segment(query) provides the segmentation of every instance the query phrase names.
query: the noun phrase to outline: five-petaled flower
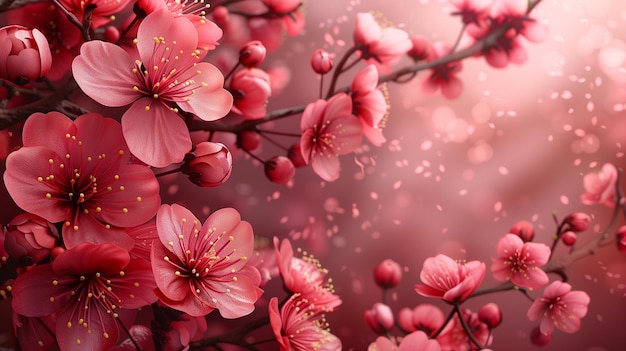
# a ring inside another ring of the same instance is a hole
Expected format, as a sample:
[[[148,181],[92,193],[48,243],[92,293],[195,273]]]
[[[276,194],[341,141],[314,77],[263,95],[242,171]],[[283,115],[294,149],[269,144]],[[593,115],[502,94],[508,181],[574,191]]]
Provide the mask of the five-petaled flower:
[[[616,185],[618,178],[618,170],[612,163],[605,163],[602,167],[600,171],[594,173],[590,173],[584,176],[583,182],[585,193],[581,195],[581,202],[588,205],[599,204],[603,204],[610,207],[614,207],[617,196]]]
[[[19,207],[54,223],[63,222],[63,239],[66,246],[71,247],[85,241],[95,243],[111,242],[128,249],[134,246],[133,240],[125,233],[124,228],[142,224],[154,216],[160,204],[159,185],[153,173],[146,166],[129,164],[131,156],[122,136],[120,124],[115,120],[93,113],[80,116],[74,121],[59,112],[51,112],[47,114],[36,113],[29,117],[24,126],[22,138],[24,147],[8,155],[4,181],[9,193]]]
[[[229,112],[233,101],[232,95],[223,88],[224,76],[214,65],[200,61],[202,53],[198,48],[198,34],[192,23],[186,17],[174,16],[170,11],[160,10],[147,16],[139,27],[136,41],[140,60],[133,60],[129,54],[117,45],[95,40],[82,45],[80,55],[74,59],[72,67],[76,81],[85,94],[104,105],[113,107],[131,105],[121,119],[124,136],[131,152],[142,161],[152,166],[163,167],[182,160],[192,145],[187,126],[179,110],[190,113],[206,121],[211,121],[221,118]]]
[[[420,276],[421,281],[425,284],[418,284],[414,287],[420,295],[428,297],[438,297],[449,303],[460,303],[469,297],[478,287],[481,283],[484,277],[486,269],[484,263],[479,261],[472,261],[465,263],[460,263],[445,255],[441,254],[434,257],[427,258],[424,263]]]
[[[218,309],[223,318],[237,318],[250,314],[254,309],[254,304],[263,292],[258,287],[261,281],[260,274],[256,268],[247,264],[247,260],[253,253],[254,238],[251,224],[241,220],[240,215],[235,209],[225,208],[212,213],[202,225],[192,213],[184,207],[175,205],[162,205],[157,214],[157,229],[160,242],[153,243],[151,256],[152,266],[158,288],[156,292],[162,302],[170,307],[187,313],[192,316],[202,316]]]
[[[546,264],[550,256],[551,249],[546,245],[541,243],[524,242],[519,236],[509,233],[499,240],[496,246],[499,258],[493,261],[491,268],[492,273],[497,280],[504,281],[510,280],[514,284],[521,287],[533,288],[533,289],[542,287],[548,283],[549,279],[547,275],[540,267]]]
[[[536,299],[528,310],[527,315],[531,322],[541,318],[539,327],[542,334],[551,334],[555,327],[567,333],[573,333],[579,330],[580,326],[580,319],[586,315],[590,301],[589,295],[583,291],[571,291],[571,285],[557,280],[551,283],[544,291],[542,297]]]
[[[155,284],[149,263],[139,258],[131,258],[127,250],[109,243],[98,245],[87,243],[82,243],[59,255],[52,263],[35,266],[17,277],[13,285],[12,292],[13,296],[12,307],[19,314],[30,317],[45,317],[54,315],[56,319],[56,337],[61,351],[76,350],[79,345],[87,350],[106,350],[117,342],[119,331],[119,323],[131,323],[138,308],[154,303],[158,299],[153,292]]]
[[[382,28],[371,13],[358,13],[355,22],[355,31],[354,35],[355,47],[359,50],[362,59],[369,63],[375,64],[384,70],[388,70],[390,63],[407,53],[413,46],[411,41],[407,32],[397,28],[387,27]]]

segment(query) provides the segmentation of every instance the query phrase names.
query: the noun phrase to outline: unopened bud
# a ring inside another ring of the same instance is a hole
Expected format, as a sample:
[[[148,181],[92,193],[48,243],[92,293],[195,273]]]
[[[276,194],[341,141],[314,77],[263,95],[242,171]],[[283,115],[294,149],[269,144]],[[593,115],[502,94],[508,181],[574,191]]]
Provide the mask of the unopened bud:
[[[527,221],[523,220],[517,222],[510,228],[509,232],[518,236],[525,242],[529,242],[532,241],[535,235],[535,230],[532,224]]]
[[[261,142],[261,137],[259,133],[252,131],[247,130],[238,134],[237,139],[237,146],[244,150],[248,151],[252,151],[258,148]]]
[[[576,243],[577,237],[576,233],[572,231],[566,231],[566,232],[562,234],[561,239],[564,244],[568,246],[572,246]]]
[[[4,79],[16,84],[21,85],[31,83],[45,76],[51,68],[52,62],[51,52],[46,38],[38,29],[32,29],[18,25],[10,25],[0,28],[0,43],[2,47],[0,54],[0,78]]]
[[[389,306],[381,303],[375,303],[372,309],[365,311],[364,315],[364,319],[366,323],[370,328],[370,329],[376,333],[382,334],[392,329],[394,325],[394,319],[393,314]]]
[[[256,67],[260,65],[264,60],[266,56],[267,51],[265,46],[258,40],[253,41],[249,42],[240,50],[239,57],[239,61],[243,66],[250,67]]]
[[[58,232],[54,226],[45,219],[29,213],[24,213],[17,216],[10,221],[5,228],[5,234],[4,247],[10,257],[19,264],[23,266],[28,266],[41,261],[49,256],[59,236]]]
[[[530,335],[530,339],[532,343],[536,346],[540,347],[544,347],[548,345],[551,341],[551,334],[545,334],[541,332],[539,327],[535,327],[531,332]]]
[[[502,321],[502,314],[501,310],[497,304],[493,303],[489,303],[480,308],[478,312],[478,319],[482,322],[486,324],[490,328],[494,328],[498,326]]]
[[[566,221],[569,226],[569,229],[575,232],[581,232],[587,230],[589,226],[591,221],[591,217],[587,214],[582,212],[576,212],[571,214],[567,217]]]
[[[282,156],[276,156],[265,162],[265,173],[268,178],[273,182],[279,184],[286,184],[292,179],[295,174],[295,169],[294,165],[288,157]]]
[[[220,185],[227,181],[230,176],[232,169],[232,156],[227,147],[220,143],[206,142],[200,142],[196,147],[194,151],[186,155],[184,164],[181,167],[181,172],[189,176],[189,179],[195,184],[202,187],[215,187]]]
[[[311,58],[311,66],[315,72],[322,75],[328,73],[332,69],[333,65],[333,61],[329,53],[321,49],[317,49],[313,54]]]
[[[376,282],[380,287],[385,288],[396,287],[394,286],[398,285],[402,277],[402,269],[398,263],[390,259],[385,259],[375,268],[374,273],[374,278]]]
[[[301,147],[300,143],[295,143],[289,148],[287,157],[291,160],[295,167],[302,167],[307,165],[307,163],[303,156],[301,151]]]

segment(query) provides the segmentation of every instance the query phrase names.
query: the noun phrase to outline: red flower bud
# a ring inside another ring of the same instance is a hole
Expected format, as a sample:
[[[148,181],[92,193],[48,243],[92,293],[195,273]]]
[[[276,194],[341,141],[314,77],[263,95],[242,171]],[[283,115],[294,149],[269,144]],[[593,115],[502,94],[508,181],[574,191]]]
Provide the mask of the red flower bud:
[[[202,187],[215,187],[220,185],[227,181],[230,176],[232,168],[232,156],[229,150],[222,143],[205,142],[197,144],[194,151],[185,157],[185,161],[181,168],[182,173],[188,175],[190,180],[195,184]]]
[[[261,138],[260,134],[254,131],[244,131],[239,133],[237,137],[237,146],[244,150],[248,151],[252,151],[258,148],[261,142]]]
[[[375,303],[372,309],[365,311],[364,315],[364,319],[366,323],[370,328],[370,329],[376,333],[382,334],[392,329],[394,325],[394,319],[393,314],[389,306],[381,303]]]
[[[591,222],[591,218],[588,214],[580,212],[576,212],[569,215],[566,219],[567,224],[569,225],[569,229],[575,232],[581,232],[587,230]]]
[[[301,151],[301,147],[300,143],[295,143],[289,148],[287,157],[291,160],[295,167],[302,167],[307,165],[307,163],[304,158]]]
[[[0,78],[5,79],[11,82],[21,85],[35,81],[45,76],[51,67],[52,61],[50,49],[46,37],[37,29],[30,29],[26,27],[18,25],[11,25],[0,28],[0,43],[3,49],[0,55]]]
[[[625,253],[626,253],[626,225],[620,227],[617,231],[617,246],[619,251]]]
[[[485,324],[491,328],[497,327],[502,321],[502,314],[501,310],[497,304],[493,303],[489,303],[480,308],[478,312],[478,319]]]
[[[260,41],[256,40],[248,43],[240,50],[239,57],[239,63],[247,67],[256,67],[262,63],[265,58],[267,50],[263,44]]]
[[[561,239],[565,245],[570,246],[574,245],[576,243],[577,237],[576,233],[575,233],[572,231],[566,231],[566,232],[562,234]]]
[[[268,178],[273,182],[279,184],[286,184],[292,179],[295,174],[295,169],[294,165],[289,158],[282,156],[276,156],[265,162],[265,173]]]
[[[509,229],[509,233],[515,234],[520,237],[523,241],[528,242],[532,241],[535,235],[535,230],[533,226],[530,222],[522,220],[517,222]]]
[[[313,54],[311,60],[311,65],[314,71],[319,74],[326,74],[332,69],[333,65],[333,61],[329,53],[321,49],[317,49]]]
[[[385,259],[375,268],[374,273],[374,277],[376,282],[380,287],[385,288],[389,288],[398,285],[402,277],[402,269],[398,263],[390,259]]]
[[[539,327],[535,327],[531,332],[530,335],[530,339],[532,343],[536,346],[540,347],[544,347],[548,345],[551,341],[551,334],[545,334],[541,332]]]
[[[41,261],[49,256],[59,236],[58,232],[54,226],[44,219],[35,215],[28,213],[24,213],[17,216],[9,222],[5,228],[5,238],[4,245],[8,255],[21,265],[31,265]]]

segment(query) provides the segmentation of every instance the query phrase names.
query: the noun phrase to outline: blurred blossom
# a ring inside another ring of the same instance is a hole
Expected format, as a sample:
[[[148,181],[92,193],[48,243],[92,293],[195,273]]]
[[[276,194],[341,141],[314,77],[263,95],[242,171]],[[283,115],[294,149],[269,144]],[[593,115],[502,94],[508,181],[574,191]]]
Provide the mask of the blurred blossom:
[[[389,338],[381,336],[376,339],[375,342],[369,345],[368,351],[395,351],[393,350],[402,351],[441,351],[442,349],[437,341],[429,338],[423,331],[416,331],[409,334],[402,339],[399,345],[397,345],[392,341]]]
[[[290,182],[293,178],[295,174],[295,167],[289,158],[282,156],[276,156],[265,162],[264,166],[264,170],[265,174],[269,180],[275,183],[280,184],[286,184]]]
[[[515,223],[509,230],[509,232],[516,235],[520,237],[523,241],[528,242],[532,241],[535,235],[535,231],[534,226],[529,221],[522,220]]]
[[[626,253],[626,225],[620,227],[617,231],[617,242],[616,240],[617,246],[619,251]]]
[[[411,35],[410,39],[412,43],[412,48],[406,53],[416,62],[421,61],[429,58],[434,56],[434,54],[432,45],[430,41],[427,37],[419,35]]]
[[[530,340],[533,345],[540,347],[544,347],[550,344],[552,336],[552,334],[549,334],[541,332],[540,327],[538,326],[534,328],[533,329],[530,334]]]
[[[557,280],[551,283],[544,291],[542,297],[536,299],[530,307],[527,313],[528,318],[533,321],[540,319],[540,332],[544,334],[551,334],[555,327],[560,330],[567,333],[574,333],[578,331],[580,327],[580,319],[586,315],[590,301],[589,295],[583,291],[571,291],[571,285]]]
[[[456,11],[451,14],[455,15],[459,15],[461,17],[464,24],[479,24],[486,20],[489,16],[490,10],[493,4],[494,0],[450,0],[449,2],[456,7]]]
[[[479,261],[472,261],[465,263],[460,263],[445,255],[440,254],[434,257],[427,258],[424,263],[420,274],[420,278],[423,283],[415,285],[415,289],[421,296],[442,298],[445,301],[451,303],[458,303],[462,302],[470,296],[478,287],[481,284],[485,274],[486,268],[484,263]]]
[[[5,79],[13,83],[21,85],[33,82],[45,76],[51,68],[52,62],[51,52],[46,37],[37,29],[32,29],[19,25],[11,25],[0,28],[0,42],[2,49],[0,52],[0,78]]]
[[[374,270],[374,278],[376,282],[380,287],[385,288],[390,288],[398,285],[402,277],[402,269],[399,264],[391,259],[384,259]]]
[[[424,304],[418,304],[414,309],[404,308],[398,313],[398,324],[405,330],[411,332],[418,330],[425,332],[429,337],[433,337],[443,325],[445,321],[445,317],[443,312],[438,306],[426,303]]]
[[[375,303],[372,308],[364,312],[364,318],[365,322],[369,327],[373,331],[378,334],[382,334],[390,330],[394,327],[395,322],[393,314],[390,307],[382,303]]]
[[[185,161],[181,167],[181,172],[189,176],[189,179],[195,184],[202,187],[216,187],[226,182],[231,175],[232,167],[232,156],[227,147],[220,143],[206,142],[202,142],[197,145],[193,151],[185,157]]]
[[[463,90],[463,82],[456,76],[462,69],[462,63],[459,61],[453,61],[445,64],[438,65],[430,69],[430,74],[423,80],[421,88],[423,93],[428,96],[433,94],[440,90],[442,95],[448,99],[455,99],[459,97]],[[426,60],[432,61],[442,57],[450,53],[451,48],[441,43],[435,43],[433,46],[433,55]]]
[[[230,86],[230,90],[234,98],[234,103],[233,112],[241,114],[247,119],[260,119],[266,116],[268,99],[272,94],[270,83],[270,75],[263,70],[258,68],[245,68],[238,71],[233,75]]]
[[[356,74],[351,86],[351,96],[353,100],[353,113],[358,117],[362,124],[363,130],[363,134],[373,145],[378,146],[382,145],[386,140],[383,135],[381,126],[387,113],[387,101],[382,91],[378,87],[379,74],[376,66],[370,64]]]
[[[70,12],[75,15],[80,23],[84,23],[85,19],[84,16],[89,10],[91,15],[90,18],[91,28],[98,28],[110,22],[115,18],[115,14],[122,12],[130,2],[130,0],[118,0],[114,1],[106,0],[59,0],[62,5]]]
[[[24,213],[17,216],[8,223],[5,228],[5,235],[4,246],[8,255],[18,262],[29,265],[39,262],[49,256],[51,251],[59,237],[58,231],[53,224],[38,216],[28,213]]]
[[[266,48],[260,41],[256,40],[248,43],[242,47],[239,53],[239,63],[246,67],[251,68],[259,66],[264,60],[266,56]]]
[[[247,151],[251,151],[256,150],[260,146],[261,142],[261,136],[258,132],[251,130],[245,130],[237,135],[236,145],[242,149]]]
[[[571,231],[567,231],[563,233],[561,237],[562,242],[567,246],[572,246],[576,243],[577,239],[577,236],[575,232]]]
[[[478,312],[478,316],[479,320],[488,325],[492,329],[498,326],[502,321],[502,313],[500,308],[497,304],[493,303],[488,303],[480,308]]]
[[[289,158],[295,167],[303,167],[307,165],[307,163],[303,156],[300,143],[295,143],[297,144],[294,144],[289,148],[287,157]]]
[[[569,229],[575,232],[580,232],[584,231],[588,229],[591,221],[591,217],[586,213],[580,212],[576,212],[571,214],[567,217],[565,221],[567,224]]]
[[[581,202],[586,205],[601,204],[611,207],[615,207],[616,195],[616,184],[618,177],[618,172],[616,167],[610,163],[605,163],[600,171],[584,175],[583,182],[585,193],[581,195]]]
[[[328,52],[322,49],[317,49],[313,54],[311,58],[311,65],[314,71],[318,74],[322,75],[327,73],[331,70],[333,66],[333,62],[332,58]]]
[[[535,289],[545,286],[549,281],[547,274],[540,268],[548,262],[551,252],[550,247],[542,243],[525,242],[518,236],[514,234],[507,234],[498,241],[496,248],[499,257],[493,261],[491,268],[494,278],[500,281],[510,281],[517,286]]]
[[[446,326],[440,335],[436,339],[441,346],[442,350],[469,351],[479,350],[469,338],[459,318],[458,312]],[[461,314],[473,337],[480,345],[485,346],[492,345],[493,337],[488,326],[478,318],[477,314],[468,309],[461,309]]]
[[[401,29],[389,27],[382,28],[371,13],[359,13],[356,15],[354,36],[355,46],[361,53],[361,58],[368,63],[372,63],[388,69],[388,65],[393,61],[406,54],[412,48],[412,44],[407,33]]]

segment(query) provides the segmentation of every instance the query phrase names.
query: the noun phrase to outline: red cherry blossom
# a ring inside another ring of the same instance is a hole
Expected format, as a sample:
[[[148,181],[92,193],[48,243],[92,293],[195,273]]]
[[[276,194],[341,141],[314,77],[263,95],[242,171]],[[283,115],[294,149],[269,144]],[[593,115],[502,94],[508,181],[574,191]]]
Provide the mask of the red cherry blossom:
[[[358,13],[355,22],[355,26],[354,39],[356,48],[360,51],[362,59],[369,63],[373,63],[387,70],[390,63],[407,53],[413,46],[407,32],[397,28],[388,27],[382,28],[371,13]]]
[[[437,340],[430,339],[423,331],[416,331],[409,334],[402,339],[399,345],[394,344],[389,338],[381,336],[377,338],[375,342],[369,345],[368,351],[440,351],[442,349]]]
[[[337,351],[341,350],[341,340],[334,335],[330,333],[327,322],[325,320],[324,313],[315,308],[314,304],[298,294],[295,294],[285,303],[279,311],[278,304],[278,299],[274,296],[269,303],[269,313],[270,323],[274,334],[280,346],[279,351],[308,351],[312,350],[321,351]]]
[[[259,66],[265,59],[267,50],[263,44],[259,40],[255,40],[249,42],[240,49],[239,56],[239,63],[246,67],[251,68]]]
[[[290,182],[293,178],[295,174],[295,167],[291,160],[287,157],[283,156],[274,156],[269,160],[264,163],[264,172],[268,179],[275,183],[280,184],[286,184]]]
[[[618,176],[617,168],[613,164],[607,163],[603,165],[601,170],[595,173],[590,173],[584,176],[583,181],[585,193],[581,195],[581,202],[586,205],[601,204],[611,207],[615,207],[616,195],[616,184]]]
[[[327,101],[320,99],[307,105],[302,115],[301,122],[301,152],[307,164],[311,164],[314,172],[327,181],[335,181],[339,176],[340,166],[338,156],[352,152],[361,145],[362,123],[352,115],[352,103],[350,97],[344,93],[339,93]]]
[[[162,302],[168,306],[194,316],[203,316],[217,309],[224,318],[239,318],[254,311],[254,304],[263,292],[258,288],[261,278],[257,269],[245,263],[253,252],[254,239],[252,229],[249,223],[241,220],[239,213],[235,209],[225,208],[212,213],[203,224],[187,209],[179,205],[162,205],[157,214],[157,227],[160,243],[154,243],[152,247],[152,266],[158,287],[157,294]]]
[[[152,166],[163,167],[175,162],[180,162],[191,147],[191,140],[184,120],[179,113],[179,108],[204,120],[210,121],[218,119],[228,113],[232,105],[232,96],[223,87],[223,75],[214,65],[200,61],[197,33],[191,22],[182,16],[174,17],[170,12],[161,10],[147,16],[138,28],[137,43],[140,60],[134,61],[120,46],[100,41],[91,41],[82,45],[80,54],[72,64],[76,82],[86,94],[101,104],[114,107],[132,104],[122,117],[123,133],[131,152],[142,161]],[[108,94],[101,94],[104,88]]]
[[[82,243],[58,256],[51,264],[38,265],[18,276],[13,285],[13,296],[12,307],[18,313],[25,316],[34,317],[56,316],[56,336],[60,350],[75,350],[77,345],[90,350],[106,350],[117,342],[119,331],[119,322],[133,320],[136,309],[153,303],[158,299],[153,292],[155,284],[149,263],[139,258],[132,259],[126,250],[112,244],[95,245],[90,243]]]
[[[62,236],[67,247],[72,247],[84,241],[95,243],[111,242],[128,249],[132,248],[134,242],[125,232],[123,228],[142,224],[154,216],[160,204],[159,185],[153,173],[145,166],[128,164],[131,156],[123,139],[120,124],[114,120],[95,113],[86,114],[73,121],[61,113],[52,112],[47,114],[35,113],[25,123],[22,136],[24,147],[10,154],[7,159],[7,168],[4,177],[7,190],[18,206],[51,222],[64,222]]]
[[[84,22],[84,17],[86,9],[90,9],[91,16],[90,19],[92,28],[97,28],[109,23],[114,15],[123,11],[131,1],[129,0],[117,0],[113,1],[109,0],[59,0],[60,3],[70,12],[76,16],[81,23]]]
[[[469,297],[478,287],[481,283],[484,277],[486,268],[484,263],[477,261],[472,261],[465,263],[460,263],[445,255],[440,254],[434,257],[427,258],[424,263],[420,276],[421,281],[425,284],[419,284],[415,285],[415,289],[420,295],[428,297],[438,297],[449,303],[460,303]]]
[[[492,262],[491,270],[495,278],[500,281],[509,281],[518,286],[536,289],[545,286],[549,281],[547,274],[540,267],[548,262],[551,252],[550,247],[542,243],[525,242],[518,236],[514,234],[507,234],[498,241],[496,249],[499,257]]]
[[[267,112],[267,102],[272,93],[269,75],[264,70],[257,68],[246,68],[237,71],[232,78],[230,86],[230,90],[233,94],[234,98],[234,103],[233,112],[241,114],[247,119],[260,119],[266,116]]]
[[[536,299],[528,310],[527,315],[532,322],[540,319],[540,332],[544,334],[551,334],[555,327],[560,330],[567,333],[574,333],[580,329],[580,319],[586,315],[590,301],[589,295],[583,291],[571,291],[571,285],[557,280],[551,283],[544,291],[542,297]]]
[[[369,65],[356,74],[351,87],[353,103],[353,113],[359,118],[362,123],[364,136],[374,145],[379,146],[383,144],[386,140],[382,133],[381,125],[387,113],[387,102],[383,93],[378,87],[378,70],[375,65]]]
[[[374,278],[378,286],[385,288],[390,288],[398,285],[402,277],[402,268],[398,263],[391,259],[384,259],[374,270]]]
[[[5,235],[4,246],[10,257],[22,264],[26,264],[30,265],[41,261],[49,256],[59,237],[57,230],[53,225],[41,217],[28,213],[22,213],[11,220],[4,228]]]

